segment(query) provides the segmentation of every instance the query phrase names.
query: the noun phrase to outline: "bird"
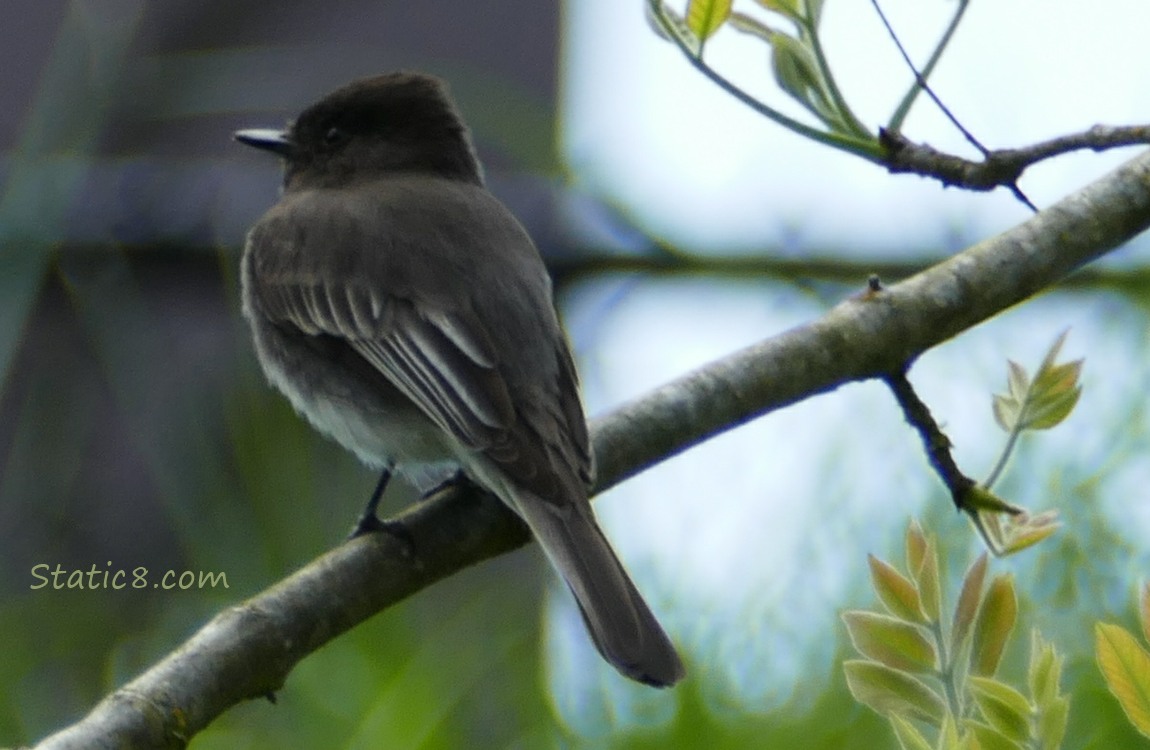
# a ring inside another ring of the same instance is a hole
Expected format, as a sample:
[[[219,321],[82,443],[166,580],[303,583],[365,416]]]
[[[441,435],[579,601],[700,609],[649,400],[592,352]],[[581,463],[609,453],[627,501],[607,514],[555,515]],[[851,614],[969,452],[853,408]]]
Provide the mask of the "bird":
[[[252,331],[256,355],[268,379],[313,426],[381,473],[358,527],[365,532],[379,527],[375,509],[393,473],[418,480],[448,467],[497,497],[523,520],[574,597],[594,645],[607,662],[628,678],[656,687],[672,686],[686,674],[676,649],[632,581],[595,519],[589,500],[595,470],[575,363],[553,303],[550,276],[530,236],[508,209],[488,191],[469,130],[442,79],[419,72],[401,71],[355,80],[322,97],[283,129],[238,130],[238,142],[279,155],[284,166],[280,198],[248,232],[241,260],[242,309]]]

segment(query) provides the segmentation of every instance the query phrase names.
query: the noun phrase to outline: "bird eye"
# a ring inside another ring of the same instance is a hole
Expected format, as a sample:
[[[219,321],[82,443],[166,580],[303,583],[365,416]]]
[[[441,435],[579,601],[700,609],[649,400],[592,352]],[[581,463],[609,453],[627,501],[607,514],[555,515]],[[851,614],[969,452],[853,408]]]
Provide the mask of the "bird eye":
[[[323,138],[324,145],[330,147],[336,147],[341,145],[349,139],[347,132],[338,127],[333,126],[326,131]]]

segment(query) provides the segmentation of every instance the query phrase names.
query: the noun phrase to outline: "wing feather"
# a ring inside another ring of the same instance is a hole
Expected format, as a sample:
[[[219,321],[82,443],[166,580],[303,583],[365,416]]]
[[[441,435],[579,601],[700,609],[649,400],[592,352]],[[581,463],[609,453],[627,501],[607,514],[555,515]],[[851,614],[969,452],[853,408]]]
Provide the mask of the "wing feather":
[[[423,312],[408,300],[384,296],[360,286],[325,284],[321,279],[280,277],[259,280],[259,295],[266,314],[278,324],[289,324],[307,335],[326,335],[341,338],[423,410],[433,421],[470,448],[481,449],[495,443],[499,431],[508,429],[515,416],[508,387],[496,369],[497,360],[485,336],[469,330],[460,316],[440,311]]]

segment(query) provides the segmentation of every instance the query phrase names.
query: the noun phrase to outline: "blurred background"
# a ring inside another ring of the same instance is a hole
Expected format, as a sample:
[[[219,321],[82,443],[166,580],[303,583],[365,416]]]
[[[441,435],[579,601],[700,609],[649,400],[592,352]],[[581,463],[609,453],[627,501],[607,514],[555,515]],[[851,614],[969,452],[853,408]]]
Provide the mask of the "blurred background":
[[[236,268],[245,229],[276,200],[280,170],[273,160],[231,142],[234,129],[278,125],[325,92],[358,76],[407,67],[445,76],[473,129],[492,189],[523,221],[549,261],[593,416],[728,352],[812,319],[862,287],[873,269],[891,283],[1029,215],[1008,193],[966,194],[883,170],[780,130],[713,88],[644,23],[641,0],[372,2],[7,0],[0,33],[0,572],[0,745],[29,743],[83,715],[100,697],[172,649],[219,610],[263,589],[342,540],[376,478],[310,430],[262,380],[239,311]],[[688,661],[689,680],[663,693],[628,684],[594,655],[573,605],[533,547],[466,571],[366,623],[302,663],[273,704],[255,701],[232,710],[194,741],[195,748],[430,747],[894,747],[886,722],[851,700],[839,664],[852,653],[839,617],[846,608],[872,606],[865,554],[901,561],[902,532],[913,515],[938,536],[952,582],[979,551],[884,388],[872,383],[847,386],[723,435],[608,492],[595,504],[605,529]],[[1024,442],[999,493],[1033,510],[1058,509],[1066,525],[1051,541],[990,568],[1015,573],[1022,603],[1021,635],[1008,653],[1007,675],[1022,675],[1029,627],[1040,628],[1069,658],[1065,689],[1073,695],[1067,747],[1125,747],[1134,736],[1100,680],[1091,655],[1095,619],[1134,625],[1134,599],[1150,560],[1150,443],[1148,335],[1150,243],[1144,236],[1075,279],[925,355],[910,374],[950,436],[966,472],[984,476],[1005,439],[991,419],[990,393],[1004,390],[1007,356],[1033,369],[1059,331],[1071,328],[1064,358],[1086,357],[1081,405],[1062,427]],[[991,147],[1015,146],[1093,125],[1150,122],[1144,2],[1112,0],[1086,10],[1068,0],[974,3],[933,83],[964,124]],[[869,126],[883,124],[910,80],[868,2],[827,1],[824,43],[848,99]],[[72,570],[225,573],[228,589],[33,590],[37,564]],[[1131,157],[1132,152],[1067,156],[1030,171],[1021,186],[1041,208]],[[725,29],[708,45],[708,61],[783,110],[763,45]],[[955,8],[951,0],[889,0],[884,6],[916,60],[926,56]],[[959,136],[923,101],[904,127],[909,137],[968,154]],[[385,501],[394,509],[415,498],[398,489]]]

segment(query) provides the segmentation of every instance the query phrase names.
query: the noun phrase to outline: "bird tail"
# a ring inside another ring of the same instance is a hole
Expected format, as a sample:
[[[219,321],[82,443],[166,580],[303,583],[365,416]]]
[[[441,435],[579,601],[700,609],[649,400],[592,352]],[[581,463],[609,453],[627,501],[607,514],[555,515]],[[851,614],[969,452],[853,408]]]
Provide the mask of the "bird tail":
[[[603,657],[626,677],[657,687],[668,687],[684,677],[684,667],[670,640],[634,585],[597,524],[588,504],[559,506],[520,491],[516,508],[575,597],[592,640]]]

